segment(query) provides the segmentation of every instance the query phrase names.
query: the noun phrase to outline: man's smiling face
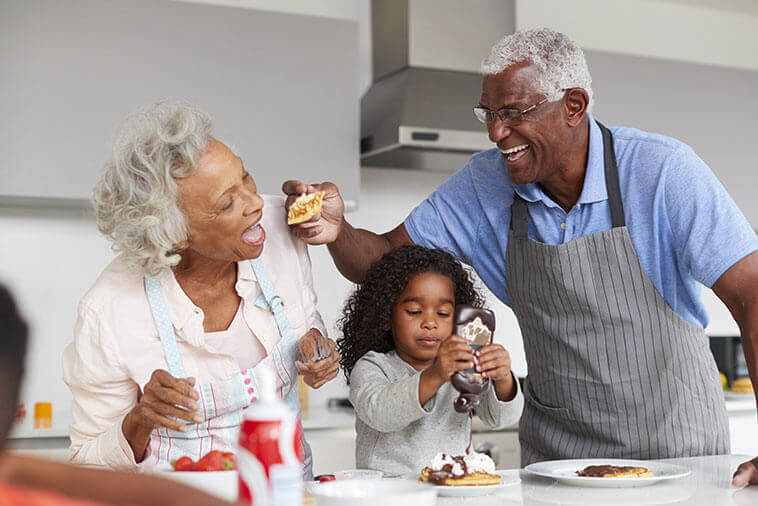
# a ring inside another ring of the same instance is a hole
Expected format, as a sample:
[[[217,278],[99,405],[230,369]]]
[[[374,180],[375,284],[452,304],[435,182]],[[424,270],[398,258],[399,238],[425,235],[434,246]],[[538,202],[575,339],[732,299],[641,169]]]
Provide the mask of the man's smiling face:
[[[517,124],[508,125],[497,117],[487,125],[490,139],[503,153],[511,181],[516,184],[538,183],[546,180],[559,169],[568,152],[567,145],[567,127],[563,121],[560,106],[562,101],[542,103],[524,116],[524,120]],[[484,76],[480,105],[492,111],[496,111],[503,108],[513,108],[524,110],[542,101],[546,97],[536,91],[539,73],[537,68],[528,61],[511,66],[501,73]]]

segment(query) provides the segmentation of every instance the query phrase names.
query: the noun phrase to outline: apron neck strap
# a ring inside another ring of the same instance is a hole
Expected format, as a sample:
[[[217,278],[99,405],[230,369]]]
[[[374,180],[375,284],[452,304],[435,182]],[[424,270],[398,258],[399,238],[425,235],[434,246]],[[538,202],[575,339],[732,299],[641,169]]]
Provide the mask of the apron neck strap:
[[[596,122],[601,131],[604,151],[604,172],[611,218],[612,228],[625,227],[625,216],[621,196],[618,170],[613,142],[613,137],[609,129],[600,123]],[[526,203],[514,190],[514,199],[511,209],[511,228],[517,238],[526,238],[528,234],[527,213]]]
[[[511,209],[511,228],[516,238],[522,239],[526,239],[528,235],[527,208],[526,202],[516,193],[514,191],[514,200]]]
[[[252,266],[264,297],[269,307],[273,314],[281,335],[283,339],[291,340],[295,337],[283,307],[283,301],[276,293],[274,287],[267,274],[267,273],[261,257],[249,260]]]
[[[145,276],[145,288],[148,300],[159,335],[164,353],[171,375],[177,378],[185,378],[187,377],[181,356],[178,350],[174,329],[170,319],[170,316],[160,284],[157,279],[149,276]]]
[[[603,140],[604,152],[605,179],[609,205],[611,214],[611,220],[613,228],[621,227],[625,226],[625,216],[621,196],[618,170],[613,142],[613,137],[609,129],[599,122],[596,122],[601,131]]]

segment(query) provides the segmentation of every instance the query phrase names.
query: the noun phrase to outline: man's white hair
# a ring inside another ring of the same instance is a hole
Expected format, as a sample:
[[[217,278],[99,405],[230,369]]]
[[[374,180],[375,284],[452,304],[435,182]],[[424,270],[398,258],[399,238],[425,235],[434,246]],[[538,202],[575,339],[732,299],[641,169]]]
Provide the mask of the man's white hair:
[[[583,51],[575,42],[566,35],[548,28],[540,28],[520,31],[505,37],[493,46],[488,55],[481,63],[481,72],[485,75],[499,74],[513,65],[528,61],[536,66],[540,74],[537,85],[537,92],[544,94],[549,101],[560,100],[566,88],[583,88],[589,95],[588,111],[593,105],[592,80]]]
[[[194,172],[198,160],[205,151],[211,136],[212,124],[208,115],[192,106],[178,102],[161,101],[129,116],[120,127],[114,138],[112,153],[94,190],[92,198],[98,229],[111,240],[114,251],[119,252],[126,261],[146,274],[154,275],[164,268],[176,265],[181,260],[175,248],[188,238],[187,226],[178,201],[178,187],[174,179],[187,177]]]

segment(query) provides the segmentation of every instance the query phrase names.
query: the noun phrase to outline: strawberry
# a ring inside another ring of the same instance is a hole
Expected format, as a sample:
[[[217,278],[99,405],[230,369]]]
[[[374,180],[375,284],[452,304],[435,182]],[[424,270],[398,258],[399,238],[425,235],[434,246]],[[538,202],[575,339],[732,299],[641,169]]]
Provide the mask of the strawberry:
[[[195,471],[195,463],[190,457],[184,456],[173,462],[173,466],[175,471]]]
[[[223,455],[221,451],[217,450],[213,450],[198,460],[194,468],[199,471],[219,471],[224,470],[223,461]]]
[[[321,483],[322,483],[335,480],[335,476],[330,474],[325,474],[327,475],[321,475],[318,480],[320,484]]]
[[[222,465],[224,470],[237,470],[236,459],[235,454],[231,452],[224,452],[222,455]]]

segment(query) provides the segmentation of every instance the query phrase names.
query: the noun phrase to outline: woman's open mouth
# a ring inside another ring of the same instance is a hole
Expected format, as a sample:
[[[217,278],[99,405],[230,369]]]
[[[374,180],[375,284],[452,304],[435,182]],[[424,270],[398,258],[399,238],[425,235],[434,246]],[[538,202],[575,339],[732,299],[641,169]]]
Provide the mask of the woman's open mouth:
[[[252,226],[244,231],[241,237],[244,242],[252,246],[259,246],[263,244],[265,240],[265,232],[260,223],[256,223],[256,224]]]

